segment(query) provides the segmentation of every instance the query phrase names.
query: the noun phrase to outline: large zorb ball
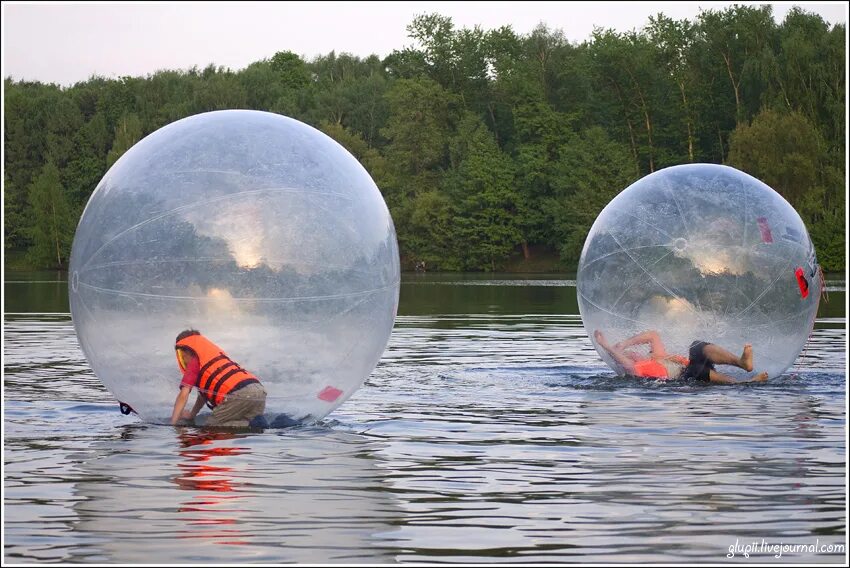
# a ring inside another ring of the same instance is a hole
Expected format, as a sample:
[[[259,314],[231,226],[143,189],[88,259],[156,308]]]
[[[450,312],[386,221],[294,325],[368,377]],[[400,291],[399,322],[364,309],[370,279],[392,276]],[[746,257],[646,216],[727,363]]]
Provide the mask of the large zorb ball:
[[[734,168],[708,164],[694,164],[666,168],[640,179],[615,197],[602,211],[589,232],[580,258],[577,280],[579,310],[588,334],[601,329],[610,345],[646,330],[658,331],[669,353],[687,355],[691,341],[701,340],[717,344],[738,355],[746,342],[753,344],[755,369],[777,377],[792,365],[805,344],[816,316],[822,282],[813,246],[801,218],[784,198],[760,181]],[[599,355],[618,373],[624,372],[598,344]],[[737,377],[745,372],[726,366],[717,370]]]
[[[79,342],[94,371],[116,398],[134,408],[145,420],[160,422],[170,417],[181,376],[174,353],[175,338],[183,329],[196,328],[262,382],[268,392],[266,415],[272,422],[277,414],[316,420],[328,414],[358,389],[376,365],[387,344],[397,310],[400,272],[396,236],[391,216],[376,185],[357,160],[328,136],[296,120],[265,112],[230,110],[195,115],[165,126],[137,143],[114,164],[92,194],[76,231],[69,267],[70,306]]]

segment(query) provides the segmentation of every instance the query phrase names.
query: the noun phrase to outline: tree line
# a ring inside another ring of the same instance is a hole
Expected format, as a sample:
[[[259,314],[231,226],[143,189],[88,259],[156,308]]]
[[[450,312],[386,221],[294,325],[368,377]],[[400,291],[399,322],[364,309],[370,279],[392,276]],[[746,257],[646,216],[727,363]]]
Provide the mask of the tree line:
[[[34,267],[66,267],[76,223],[90,195],[109,167],[138,140],[168,123],[201,112],[234,108],[265,110],[293,117],[325,131],[359,159],[381,190],[395,220],[404,267],[420,263],[438,270],[495,270],[536,255],[557,255],[564,268],[575,267],[590,224],[610,199],[635,180],[663,167],[692,162],[726,163],[754,175],[782,194],[801,214],[813,238],[822,265],[828,270],[845,269],[845,28],[796,7],[778,24],[770,6],[737,6],[701,12],[693,21],[654,16],[641,28],[624,33],[598,27],[588,40],[575,44],[543,23],[526,35],[505,26],[497,29],[457,28],[450,18],[435,13],[416,16],[407,28],[412,43],[380,59],[333,52],[308,60],[285,50],[238,71],[211,65],[203,69],[163,70],[146,77],[92,78],[69,87],[5,79],[4,243],[7,250],[24,251]]]

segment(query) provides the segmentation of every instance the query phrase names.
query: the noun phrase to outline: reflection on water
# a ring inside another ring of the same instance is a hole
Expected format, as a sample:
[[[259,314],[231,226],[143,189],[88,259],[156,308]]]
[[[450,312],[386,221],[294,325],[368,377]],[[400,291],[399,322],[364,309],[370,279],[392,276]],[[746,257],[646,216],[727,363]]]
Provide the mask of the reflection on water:
[[[319,426],[261,433],[220,433],[146,425],[122,414],[83,360],[68,315],[7,314],[4,335],[5,405],[4,553],[6,561],[111,563],[320,562],[723,562],[734,541],[811,544],[844,543],[846,532],[845,406],[846,320],[843,313],[821,318],[805,352],[788,375],[763,385],[711,387],[618,379],[602,366],[575,313],[545,307],[548,300],[562,306],[574,289],[558,286],[451,285],[444,277],[429,276],[403,287],[399,318],[386,355],[364,387]],[[803,553],[781,557],[786,562],[840,562],[845,554]],[[771,555],[754,556],[750,561],[775,561]]]
[[[399,514],[372,456],[376,442],[355,434],[324,429],[306,429],[260,435],[214,432],[139,425],[120,426],[120,435],[91,446],[91,458],[81,463],[81,474],[74,487],[75,530],[92,537],[101,537],[90,547],[76,552],[73,559],[84,562],[120,559],[124,562],[151,562],[152,555],[161,561],[186,562],[225,559],[232,562],[287,562],[306,563],[323,561],[392,562],[392,557],[386,556],[374,534],[386,531]]]
[[[182,489],[189,492],[177,509],[177,513],[186,513],[185,527],[178,531],[179,538],[198,538],[215,545],[243,545],[248,544],[240,527],[240,515],[244,510],[244,497],[236,491],[244,491],[244,485],[238,479],[239,473],[235,468],[217,464],[227,457],[244,455],[250,449],[246,447],[220,446],[214,443],[219,440],[230,440],[236,438],[235,433],[191,432],[181,431],[178,436],[181,449],[178,454],[186,461],[176,464],[181,472],[173,477],[173,482]]]

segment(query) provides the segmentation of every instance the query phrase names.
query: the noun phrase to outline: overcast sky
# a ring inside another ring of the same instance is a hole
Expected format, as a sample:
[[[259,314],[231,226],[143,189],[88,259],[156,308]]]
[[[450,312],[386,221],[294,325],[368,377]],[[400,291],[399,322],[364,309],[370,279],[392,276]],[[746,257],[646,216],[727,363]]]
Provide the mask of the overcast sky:
[[[405,29],[415,15],[434,12],[451,17],[457,28],[479,25],[486,30],[510,24],[517,33],[527,33],[540,22],[562,30],[571,42],[586,40],[596,26],[624,31],[643,27],[649,16],[661,12],[675,19],[693,19],[701,9],[720,9],[730,2],[488,2],[328,2],[232,3],[222,2],[165,3],[29,4],[4,2],[2,6],[3,76],[69,85],[96,75],[112,78],[122,76],[144,76],[161,69],[185,69],[213,64],[237,70],[281,51],[292,51],[309,59],[333,50],[363,56],[374,54],[382,56],[412,43]],[[793,5],[799,5],[833,23],[847,23],[847,5],[843,2],[790,2],[773,4],[775,17],[779,22]]]

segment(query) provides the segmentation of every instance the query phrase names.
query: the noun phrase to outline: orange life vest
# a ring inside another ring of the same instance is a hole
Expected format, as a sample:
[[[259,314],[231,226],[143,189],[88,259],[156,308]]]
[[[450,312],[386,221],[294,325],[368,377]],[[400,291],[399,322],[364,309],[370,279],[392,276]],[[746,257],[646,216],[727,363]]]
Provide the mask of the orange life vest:
[[[183,372],[186,366],[181,356],[180,348],[189,349],[198,359],[200,367],[197,386],[213,407],[222,403],[227,395],[251,383],[259,383],[257,378],[243,369],[231,359],[216,345],[201,335],[191,335],[177,342],[175,346],[178,364]]]
[[[634,362],[634,371],[636,376],[640,377],[663,378],[675,378],[669,376],[666,366],[658,360],[652,359],[648,359]],[[688,359],[680,356],[670,356],[669,358],[686,367],[689,363]]]
[[[636,376],[643,377],[668,378],[668,374],[665,366],[658,361],[651,359],[636,361],[634,364],[634,370]]]

